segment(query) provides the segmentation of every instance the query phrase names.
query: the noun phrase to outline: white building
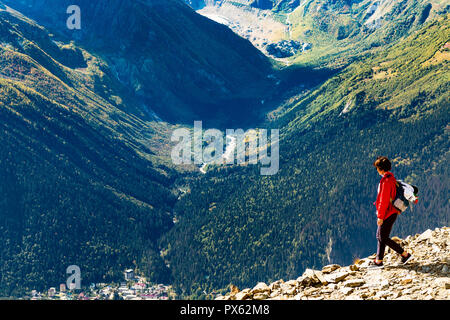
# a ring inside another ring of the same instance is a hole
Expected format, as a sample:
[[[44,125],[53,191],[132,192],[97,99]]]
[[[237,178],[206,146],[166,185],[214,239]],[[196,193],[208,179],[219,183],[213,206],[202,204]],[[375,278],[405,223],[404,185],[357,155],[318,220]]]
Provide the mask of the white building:
[[[124,277],[126,281],[134,280],[135,278],[134,270],[132,269],[126,269],[124,273]]]

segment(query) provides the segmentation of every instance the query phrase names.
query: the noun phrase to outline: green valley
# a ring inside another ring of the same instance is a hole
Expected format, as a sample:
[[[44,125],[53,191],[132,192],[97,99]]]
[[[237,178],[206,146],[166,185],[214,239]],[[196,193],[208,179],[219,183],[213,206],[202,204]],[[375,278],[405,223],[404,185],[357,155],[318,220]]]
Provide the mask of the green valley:
[[[375,201],[379,176],[371,164],[380,154],[392,158],[394,176],[419,186],[419,203],[399,217],[392,233],[402,236],[449,225],[449,113],[450,7],[442,0],[332,0],[200,1],[166,0],[0,0],[0,191],[4,195],[0,201],[0,297],[18,298],[65,282],[68,265],[78,265],[82,271],[83,284],[121,282],[124,270],[130,268],[159,288],[159,284],[171,285],[180,299],[208,299],[229,291],[231,283],[242,289],[261,281],[267,282],[298,277],[306,269],[334,263],[345,265],[376,250],[376,228]],[[261,176],[260,165],[211,165],[201,172],[196,165],[176,166],[171,159],[173,131],[180,128],[191,129],[195,120],[201,120],[205,129],[280,129],[279,172],[273,176]],[[251,13],[251,17],[237,29],[213,21],[193,10],[210,8],[213,3],[220,14],[220,4],[232,13]],[[280,59],[268,53],[264,38],[268,26],[273,27],[273,38],[294,51]],[[73,4],[81,7],[81,30],[68,30],[66,8]],[[255,17],[268,24],[251,26]]]

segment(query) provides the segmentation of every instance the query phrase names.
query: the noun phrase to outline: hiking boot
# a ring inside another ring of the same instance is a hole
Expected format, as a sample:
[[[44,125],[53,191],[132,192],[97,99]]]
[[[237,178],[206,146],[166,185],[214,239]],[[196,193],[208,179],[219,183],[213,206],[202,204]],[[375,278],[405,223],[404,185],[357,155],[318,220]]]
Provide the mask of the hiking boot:
[[[409,253],[408,254],[406,257],[401,256],[401,262],[402,264],[406,264],[408,262],[412,255]]]
[[[379,263],[377,263],[374,261],[370,261],[368,267],[367,265],[367,269],[380,269],[384,267],[383,262]]]

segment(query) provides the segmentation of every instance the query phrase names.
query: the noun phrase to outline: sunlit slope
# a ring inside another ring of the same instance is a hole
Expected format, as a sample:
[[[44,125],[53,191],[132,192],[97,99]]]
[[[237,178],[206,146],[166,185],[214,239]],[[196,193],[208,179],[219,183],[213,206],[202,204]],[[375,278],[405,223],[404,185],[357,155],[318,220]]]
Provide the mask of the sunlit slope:
[[[345,65],[372,48],[382,47],[402,37],[408,36],[410,32],[419,28],[428,20],[433,20],[437,15],[447,13],[449,9],[448,2],[441,0],[404,0],[400,1],[388,0],[379,1],[365,0],[320,1],[312,0],[303,1],[288,17],[291,27],[291,36],[295,39],[300,39],[312,43],[312,50],[300,54],[292,60],[296,63],[311,63],[321,65],[328,64],[337,66]]]

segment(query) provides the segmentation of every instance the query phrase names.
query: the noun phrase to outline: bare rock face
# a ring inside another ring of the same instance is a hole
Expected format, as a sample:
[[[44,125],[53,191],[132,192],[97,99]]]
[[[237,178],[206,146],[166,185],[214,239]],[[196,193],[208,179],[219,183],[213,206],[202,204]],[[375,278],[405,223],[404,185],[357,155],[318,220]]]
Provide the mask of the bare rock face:
[[[302,43],[298,41],[290,40],[283,40],[277,43],[273,43],[266,46],[266,50],[268,54],[277,58],[283,58],[290,57],[296,54],[300,51],[302,47]]]
[[[450,296],[450,227],[445,227],[432,230],[428,230],[419,235],[409,236],[405,239],[395,238],[397,242],[401,243],[407,251],[412,253],[413,257],[404,265],[400,263],[400,257],[388,248],[384,261],[384,269],[374,269],[368,268],[369,262],[374,259],[374,255],[357,261],[354,265],[343,267],[334,264],[325,266],[320,270],[306,269],[304,273],[295,280],[284,281],[280,280],[268,285],[260,282],[252,289],[246,289],[240,292],[232,292],[217,299],[226,300],[261,300],[265,299],[278,300],[372,300],[448,300]]]

